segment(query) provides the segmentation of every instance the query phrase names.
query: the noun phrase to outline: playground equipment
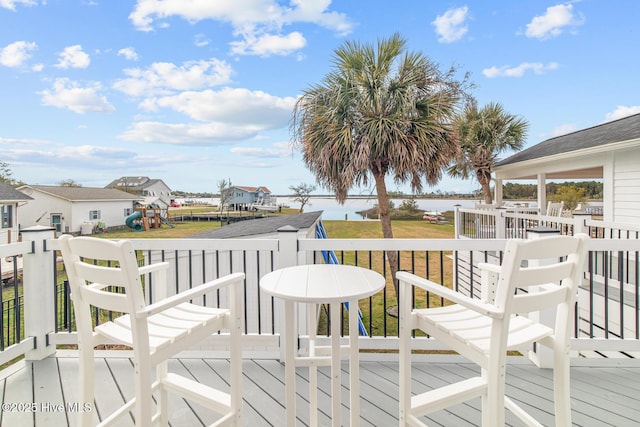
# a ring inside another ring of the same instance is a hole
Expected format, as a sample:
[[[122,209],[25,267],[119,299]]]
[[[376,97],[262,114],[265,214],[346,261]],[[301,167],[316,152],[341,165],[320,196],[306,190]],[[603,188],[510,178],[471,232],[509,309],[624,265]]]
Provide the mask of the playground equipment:
[[[147,231],[153,228],[160,228],[163,222],[173,229],[174,225],[170,223],[167,219],[162,216],[162,209],[154,205],[150,206],[140,206],[135,208],[135,212],[127,217],[125,220],[125,225],[136,232]]]

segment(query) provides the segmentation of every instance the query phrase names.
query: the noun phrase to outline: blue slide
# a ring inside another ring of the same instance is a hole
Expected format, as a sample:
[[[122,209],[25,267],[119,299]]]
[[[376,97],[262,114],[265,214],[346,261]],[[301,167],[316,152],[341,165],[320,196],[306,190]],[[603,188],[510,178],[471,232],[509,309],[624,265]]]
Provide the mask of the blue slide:
[[[137,211],[130,215],[125,219],[125,224],[130,228],[137,232],[138,232],[142,231],[143,227],[140,223],[136,223],[135,220],[142,218],[142,213],[141,211]]]
[[[321,252],[323,257],[326,264],[339,264],[339,261],[334,251],[332,250],[323,250]],[[316,227],[316,237],[320,239],[326,239],[328,238],[322,221],[319,221]],[[359,308],[358,311],[358,323],[359,331],[360,335],[365,336],[369,336],[363,322],[362,318],[362,314]],[[349,309],[349,303],[345,302],[344,304],[347,309]]]

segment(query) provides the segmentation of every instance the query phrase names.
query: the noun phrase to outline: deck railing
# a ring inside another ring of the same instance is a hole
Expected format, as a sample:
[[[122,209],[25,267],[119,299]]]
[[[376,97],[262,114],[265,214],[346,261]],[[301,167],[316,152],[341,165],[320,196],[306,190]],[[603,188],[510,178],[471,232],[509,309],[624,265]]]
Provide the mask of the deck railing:
[[[398,252],[398,269],[409,271],[473,296],[479,296],[482,283],[476,265],[478,261],[499,262],[506,239],[308,239],[284,229],[275,239],[212,240],[208,239],[132,239],[134,246],[139,252],[141,264],[146,264],[162,260],[170,263],[168,294],[172,294],[231,272],[245,271],[244,294],[245,354],[278,356],[279,352],[279,333],[283,329],[280,302],[260,292],[259,281],[263,275],[280,267],[305,263],[324,263],[323,251],[334,251],[340,262],[375,270],[387,277],[387,286],[383,291],[360,304],[367,336],[361,337],[361,348],[366,351],[394,350],[398,348],[397,319],[394,315],[396,299],[385,253],[391,251]],[[591,239],[589,268],[585,273],[585,281],[576,311],[576,327],[572,346],[583,355],[632,359],[640,357],[640,341],[638,259],[640,239]],[[0,255],[22,257],[24,264],[21,283],[23,305],[3,317],[3,346],[0,353],[0,364],[22,355],[29,359],[38,359],[54,352],[58,344],[75,344],[73,314],[53,230],[23,230],[24,243],[0,246]],[[425,337],[416,337],[415,348],[438,350],[438,343]],[[11,341],[4,341],[6,324],[23,325]],[[209,295],[198,303],[215,306],[224,302],[224,295]],[[320,334],[326,333],[328,323],[335,321],[320,309]],[[444,303],[427,295],[415,303],[423,306],[436,306]],[[299,325],[299,346],[306,346],[307,326],[302,320]],[[149,301],[156,299],[152,277],[145,277]],[[203,343],[202,350],[215,348],[215,339],[210,343]],[[304,307],[300,307],[299,318],[305,320]],[[104,321],[98,315],[95,321]]]

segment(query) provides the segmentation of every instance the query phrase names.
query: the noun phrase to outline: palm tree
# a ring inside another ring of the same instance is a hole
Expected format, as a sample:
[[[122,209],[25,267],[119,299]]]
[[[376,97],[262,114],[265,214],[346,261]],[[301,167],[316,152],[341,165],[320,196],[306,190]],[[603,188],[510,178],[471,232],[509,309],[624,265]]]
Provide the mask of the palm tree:
[[[439,181],[445,168],[458,153],[458,145],[451,124],[455,111],[463,94],[466,76],[462,82],[454,80],[455,68],[443,74],[435,64],[422,54],[406,52],[406,42],[398,33],[387,39],[379,40],[377,45],[346,42],[334,51],[333,68],[320,83],[305,90],[296,103],[291,127],[294,143],[301,148],[305,164],[315,175],[320,185],[334,190],[338,202],[344,202],[352,186],[367,186],[373,181],[376,190],[383,234],[384,238],[393,238],[386,179],[390,177],[397,183],[410,183],[412,190],[421,192],[424,178],[431,186]],[[387,257],[393,278],[397,270],[397,253],[389,251]],[[394,279],[396,295],[398,288]]]
[[[499,103],[490,103],[479,110],[476,100],[470,100],[466,105],[464,111],[455,118],[455,127],[460,139],[461,150],[455,162],[449,169],[449,174],[455,177],[468,178],[474,174],[481,186],[486,204],[492,204],[492,198],[490,186],[492,167],[498,155],[508,150],[520,150],[523,146],[526,137],[529,124],[524,118],[507,113]]]

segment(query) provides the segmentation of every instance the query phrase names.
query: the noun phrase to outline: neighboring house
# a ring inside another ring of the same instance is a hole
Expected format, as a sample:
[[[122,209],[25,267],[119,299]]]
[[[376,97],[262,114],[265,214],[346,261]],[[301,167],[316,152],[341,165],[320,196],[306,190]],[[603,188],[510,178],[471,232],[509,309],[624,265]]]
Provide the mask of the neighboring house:
[[[192,236],[190,238],[225,239],[238,239],[247,238],[266,239],[278,237],[278,230],[284,227],[293,227],[296,231],[298,238],[315,238],[316,234],[316,225],[320,223],[321,219],[322,211],[317,211],[308,213],[274,216],[270,217],[244,220]]]
[[[264,205],[272,203],[271,191],[267,188],[263,186],[258,187],[240,186],[234,186],[224,190],[224,195],[223,197],[230,209],[237,210],[247,210],[252,205]]]
[[[135,195],[142,196],[145,204],[150,205],[154,204],[163,209],[168,207],[173,200],[170,188],[160,179],[151,179],[148,177],[139,176],[135,177],[122,177],[115,180],[108,184],[105,188],[115,188]]]
[[[533,179],[538,181],[538,206],[546,207],[546,180],[603,179],[603,221],[633,224],[640,223],[640,113],[544,141],[497,163],[493,168],[496,180],[496,201],[498,205],[502,200],[502,181],[507,180]]]
[[[0,236],[0,244],[11,243],[17,241],[19,230],[18,208],[33,199],[25,194],[4,183],[0,182],[0,211],[1,215]]]
[[[134,206],[142,198],[117,189],[78,187],[44,186],[37,185],[25,185],[18,188],[18,190],[34,199],[21,209],[21,228],[37,225],[53,226],[58,232],[69,233],[86,233],[87,228],[91,229],[99,224],[107,228],[117,228],[125,225],[125,219],[133,213]]]

